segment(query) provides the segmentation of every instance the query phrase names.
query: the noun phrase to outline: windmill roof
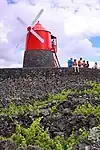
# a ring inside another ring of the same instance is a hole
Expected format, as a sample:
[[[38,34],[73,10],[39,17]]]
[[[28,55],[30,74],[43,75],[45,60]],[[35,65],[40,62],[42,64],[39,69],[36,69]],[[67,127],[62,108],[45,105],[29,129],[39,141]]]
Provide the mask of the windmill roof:
[[[47,31],[47,29],[46,29],[41,25],[39,21],[38,21],[33,28],[33,30],[42,30]]]

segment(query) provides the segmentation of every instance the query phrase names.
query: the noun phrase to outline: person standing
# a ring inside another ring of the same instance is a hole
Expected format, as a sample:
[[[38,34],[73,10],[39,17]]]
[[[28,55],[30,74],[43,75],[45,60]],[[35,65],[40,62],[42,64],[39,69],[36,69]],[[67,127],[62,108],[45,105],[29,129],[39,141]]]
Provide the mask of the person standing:
[[[94,69],[98,69],[98,65],[96,61],[93,67]]]
[[[81,57],[78,61],[78,67],[81,68],[82,66],[82,59]]]
[[[86,63],[84,59],[82,64],[83,68],[86,68]]]
[[[73,66],[73,67],[76,73],[78,71],[79,73],[79,67],[77,67],[77,63],[76,59],[74,59]]]
[[[73,58],[70,58],[68,61],[68,68],[72,68],[73,64]]]
[[[89,61],[87,61],[86,64],[86,68],[89,68]]]

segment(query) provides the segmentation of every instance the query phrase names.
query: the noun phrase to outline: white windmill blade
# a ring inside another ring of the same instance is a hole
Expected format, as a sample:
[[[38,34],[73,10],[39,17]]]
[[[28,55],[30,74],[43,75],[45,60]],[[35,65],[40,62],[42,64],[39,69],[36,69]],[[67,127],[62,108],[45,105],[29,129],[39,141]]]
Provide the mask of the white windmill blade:
[[[43,12],[45,10],[43,9],[42,8],[35,18],[32,23],[31,26],[33,26],[38,19]]]
[[[44,43],[44,39],[37,34],[34,30],[29,31],[35,36],[36,36],[38,40],[39,40],[43,43]]]
[[[22,46],[23,44],[24,46],[24,41],[22,41],[18,44],[16,44],[16,48],[18,48]]]
[[[20,44],[21,46],[23,42],[24,43],[26,33],[25,32],[22,38],[21,37],[20,43],[16,44],[16,48],[20,46]],[[21,18],[17,17],[17,20],[23,25],[24,25],[25,28],[27,28],[27,25]]]
[[[19,41],[17,45],[16,43],[16,48],[17,48],[22,45],[23,42],[24,44],[25,38],[26,33],[24,33],[24,34],[20,40],[20,43]]]
[[[31,31],[30,32],[37,37],[37,39],[41,41],[43,43],[44,43],[44,39],[38,35],[35,31],[31,29]],[[36,17],[32,23],[34,24],[39,17],[42,13],[44,10],[42,8],[41,10]],[[27,27],[27,24],[25,23],[24,22],[21,18],[17,17],[17,20],[26,27]],[[19,43],[18,45],[20,45]],[[24,40],[24,39],[23,38],[23,40]]]
[[[27,27],[27,25],[21,18],[17,17],[17,19],[20,23],[26,27]]]

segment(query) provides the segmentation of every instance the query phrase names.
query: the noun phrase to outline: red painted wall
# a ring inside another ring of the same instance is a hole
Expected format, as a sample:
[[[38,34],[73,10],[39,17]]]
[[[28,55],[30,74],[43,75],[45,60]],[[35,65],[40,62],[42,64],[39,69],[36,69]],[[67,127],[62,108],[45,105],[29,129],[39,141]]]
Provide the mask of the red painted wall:
[[[31,33],[30,32],[27,34],[26,41],[26,50],[40,50],[38,49],[42,50],[40,49],[45,50],[51,50],[52,46],[51,39],[51,33],[49,31],[41,30],[39,30],[35,31],[37,30],[33,30],[40,35],[44,40],[44,43],[43,43],[39,40]]]

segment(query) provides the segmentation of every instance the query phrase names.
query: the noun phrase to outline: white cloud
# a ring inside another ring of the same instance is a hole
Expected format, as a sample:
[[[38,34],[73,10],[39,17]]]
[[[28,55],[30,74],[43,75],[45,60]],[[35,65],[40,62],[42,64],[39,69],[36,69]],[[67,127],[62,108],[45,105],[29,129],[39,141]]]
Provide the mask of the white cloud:
[[[44,27],[53,32],[53,34],[57,36],[58,38],[58,55],[61,65],[61,66],[65,66],[65,63],[67,66],[67,59],[70,57],[74,57],[78,58],[81,56],[85,58],[83,59],[88,59],[91,61],[92,58],[98,59],[100,55],[100,49],[93,48],[91,43],[88,39],[88,37],[98,35],[100,35],[100,5],[99,1],[93,0],[39,0],[20,0],[19,4],[13,5],[7,5],[6,0],[0,0],[0,67],[17,67],[22,66],[23,57],[23,53],[24,51],[17,50],[15,47],[16,44],[18,44],[26,33],[25,29],[23,27],[16,19],[17,16],[21,17],[27,24],[31,24],[32,21],[41,8],[44,8],[44,13],[40,16],[40,21]],[[33,4],[34,5],[29,5],[28,1],[29,2]]]

